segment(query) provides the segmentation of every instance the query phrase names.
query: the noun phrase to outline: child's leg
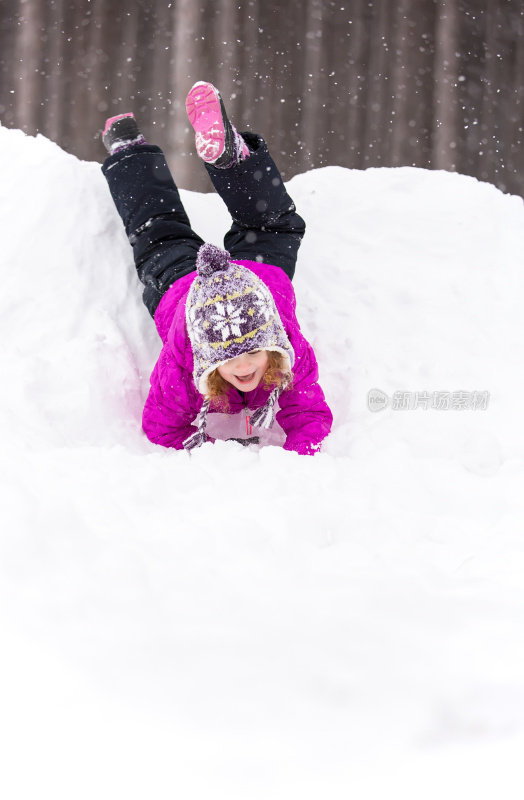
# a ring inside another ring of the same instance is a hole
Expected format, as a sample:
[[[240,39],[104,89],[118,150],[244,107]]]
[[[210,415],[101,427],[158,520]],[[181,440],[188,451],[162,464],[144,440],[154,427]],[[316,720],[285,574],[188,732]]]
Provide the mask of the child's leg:
[[[143,294],[144,302],[152,317],[165,291],[179,278],[195,269],[196,254],[203,241],[191,228],[189,220],[161,149],[148,143],[125,147],[107,158],[102,168],[117,209],[122,219],[134,253],[134,258],[139,278],[146,287]]]
[[[281,267],[292,280],[294,273],[297,253],[305,228],[304,220],[297,214],[294,204],[285,189],[279,172],[262,138],[256,134],[246,133],[238,134],[228,118],[223,102],[216,87],[206,82],[199,82],[192,87],[186,99],[186,107],[190,121],[194,128],[197,152],[204,161],[213,185],[224,201],[233,219],[233,225],[225,237],[225,245],[234,259],[244,259],[269,263]]]
[[[219,169],[209,164],[205,165],[214,187],[225,203],[234,222],[224,239],[226,249],[230,252],[233,259],[258,261],[281,267],[289,278],[293,280],[298,249],[305,231],[305,222],[297,213],[294,203],[285,188],[280,174],[263,139],[254,133],[242,132],[242,136],[252,152],[249,157],[227,169]]]

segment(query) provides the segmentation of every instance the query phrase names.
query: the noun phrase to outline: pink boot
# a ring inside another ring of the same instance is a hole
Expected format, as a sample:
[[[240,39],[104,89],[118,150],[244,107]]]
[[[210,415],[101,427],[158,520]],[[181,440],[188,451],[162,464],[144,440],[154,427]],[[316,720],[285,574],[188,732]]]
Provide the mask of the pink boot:
[[[132,145],[139,144],[146,144],[146,140],[140,132],[132,112],[117,115],[107,119],[102,136],[103,143],[110,155]]]
[[[188,94],[186,100],[186,108],[189,119],[195,131],[195,142],[198,155],[206,162],[220,168],[228,168],[248,157],[250,153],[249,149],[241,136],[232,125],[228,119],[222,99],[218,91],[210,82],[196,82]]]

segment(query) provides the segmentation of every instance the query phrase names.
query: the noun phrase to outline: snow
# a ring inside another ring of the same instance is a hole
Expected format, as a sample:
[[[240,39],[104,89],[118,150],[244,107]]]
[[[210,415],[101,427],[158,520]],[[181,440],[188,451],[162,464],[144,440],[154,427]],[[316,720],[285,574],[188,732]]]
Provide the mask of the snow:
[[[0,792],[5,798],[239,798],[403,798],[522,797],[524,782],[520,765],[524,743],[524,549],[522,324],[524,213],[523,201],[466,176],[408,168],[355,171],[331,166],[294,177],[287,186],[308,224],[295,279],[299,318],[320,362],[321,381],[335,416],[335,428],[319,456],[304,458],[276,447],[249,449],[233,443],[206,444],[192,455],[151,446],[140,430],[141,411],[159,342],[134,273],[131,251],[97,163],[82,163],[44,138],[0,128],[3,281],[0,301],[1,439],[0,623],[3,656],[0,662]],[[367,392],[374,388],[386,392],[490,392],[487,409],[367,409]],[[228,217],[217,195],[182,192],[191,220],[204,238],[221,245]]]

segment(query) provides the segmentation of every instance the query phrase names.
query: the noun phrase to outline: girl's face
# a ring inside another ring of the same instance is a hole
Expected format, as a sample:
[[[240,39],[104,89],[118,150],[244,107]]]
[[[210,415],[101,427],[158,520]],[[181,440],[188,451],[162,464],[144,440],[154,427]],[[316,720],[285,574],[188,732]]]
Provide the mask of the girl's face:
[[[218,371],[222,378],[241,391],[246,392],[252,391],[258,386],[264,375],[267,369],[269,361],[267,350],[254,350],[234,358],[218,367]]]

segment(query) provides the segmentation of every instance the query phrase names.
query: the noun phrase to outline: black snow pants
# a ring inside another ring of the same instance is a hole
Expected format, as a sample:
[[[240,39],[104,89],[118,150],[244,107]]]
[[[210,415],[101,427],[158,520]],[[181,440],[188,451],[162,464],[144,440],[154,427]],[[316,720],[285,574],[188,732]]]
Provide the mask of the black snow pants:
[[[177,279],[195,270],[196,255],[203,241],[192,229],[176,186],[160,148],[153,145],[134,145],[106,158],[102,170],[132,246],[139,279],[145,286],[143,300],[152,317],[164,293]],[[286,191],[279,172],[263,139],[258,134],[241,133],[252,153],[247,159],[228,169],[221,169],[205,164],[213,185],[225,203],[232,217],[232,225],[224,238],[224,244],[234,260],[250,260],[271,264],[282,268],[289,278],[293,278],[298,249],[305,230],[304,220],[296,213],[295,205]]]

